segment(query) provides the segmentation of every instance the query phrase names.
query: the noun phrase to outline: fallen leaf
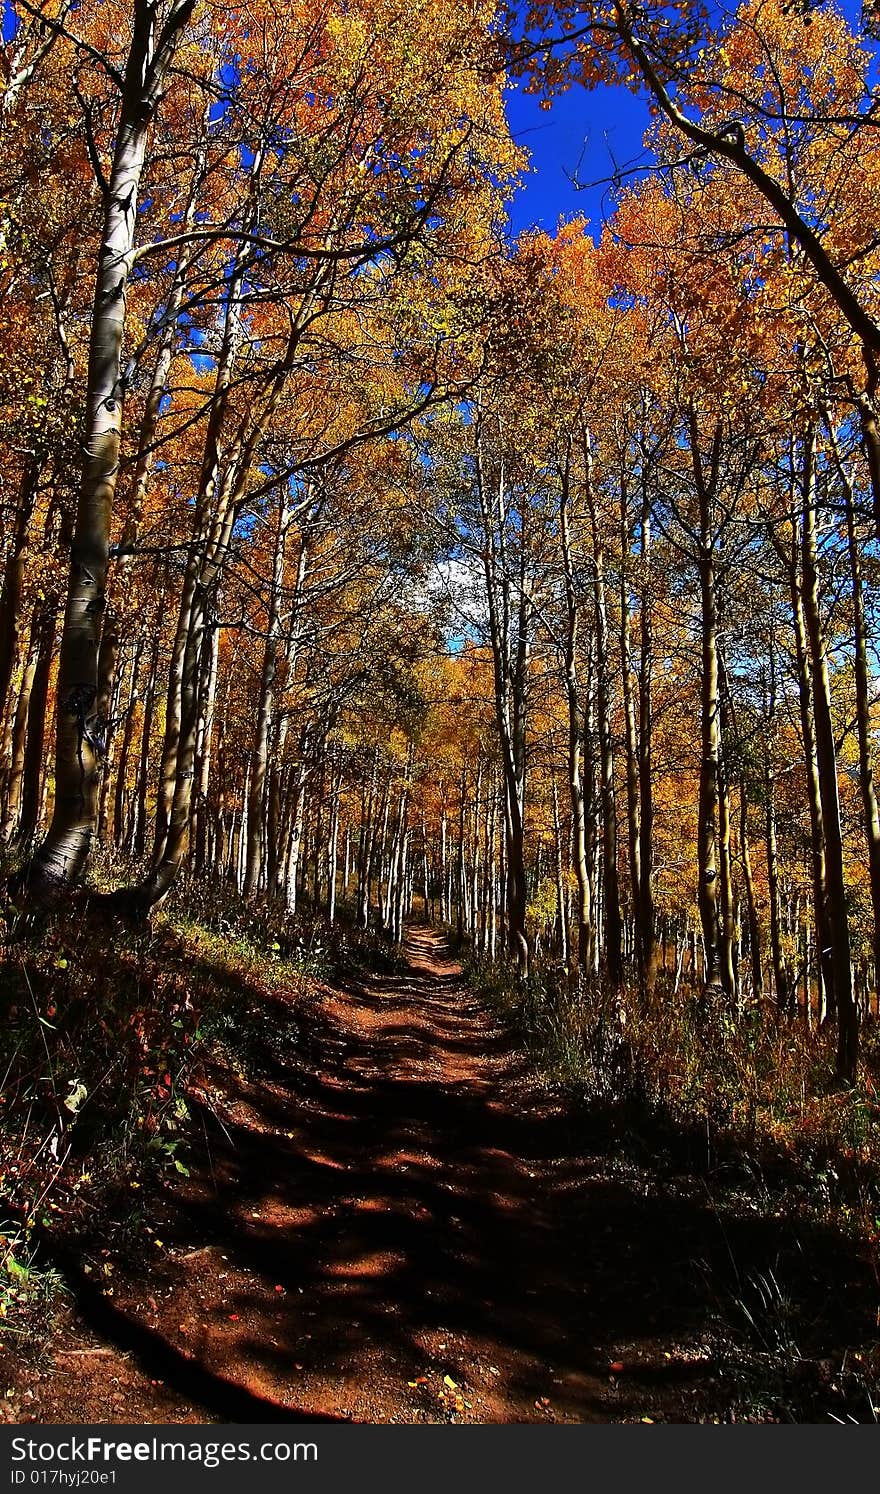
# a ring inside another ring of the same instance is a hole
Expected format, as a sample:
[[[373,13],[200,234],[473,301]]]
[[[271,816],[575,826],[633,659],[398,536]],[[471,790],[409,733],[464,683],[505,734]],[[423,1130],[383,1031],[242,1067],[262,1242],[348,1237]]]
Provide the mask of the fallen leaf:
[[[610,1373],[619,1374],[623,1372],[625,1367],[623,1361],[614,1361],[609,1366]]]

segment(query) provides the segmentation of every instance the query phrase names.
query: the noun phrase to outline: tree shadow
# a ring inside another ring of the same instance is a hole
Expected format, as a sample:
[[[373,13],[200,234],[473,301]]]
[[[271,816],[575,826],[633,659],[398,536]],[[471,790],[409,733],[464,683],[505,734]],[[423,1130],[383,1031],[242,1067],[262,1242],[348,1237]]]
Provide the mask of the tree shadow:
[[[660,1182],[649,1166],[611,1160],[602,1150],[602,1132],[540,1091],[502,1028],[458,982],[413,967],[407,974],[351,983],[304,1012],[295,1047],[274,1043],[270,1002],[258,1081],[235,1076],[218,1062],[204,1068],[190,1178],[165,1191],[161,1229],[173,1257],[165,1269],[168,1298],[155,1327],[145,1327],[135,1292],[125,1312],[78,1284],[79,1300],[95,1329],[138,1356],[212,1413],[249,1421],[316,1419],[315,1405],[364,1416],[358,1387],[371,1386],[406,1419],[437,1418],[437,1403],[425,1400],[444,1373],[468,1388],[482,1420],[540,1419],[543,1400],[563,1419],[608,1421],[642,1413],[649,1393],[686,1421],[701,1397],[719,1396],[710,1349],[689,1368],[669,1352],[682,1344],[708,1346],[719,1324],[744,1326],[740,1307],[755,1274],[772,1270],[799,1325],[801,1354],[829,1355],[865,1337],[873,1283],[868,1267],[838,1232],[805,1223],[795,1230],[761,1214],[722,1209],[695,1178]],[[187,1333],[185,1356],[172,1342],[181,1322]],[[767,1335],[780,1331],[768,1309]],[[608,1368],[625,1357],[624,1377]]]
[[[221,1421],[242,1424],[338,1422],[348,1419],[317,1410],[303,1411],[289,1404],[281,1404],[251,1391],[246,1386],[212,1372],[203,1364],[171,1343],[164,1334],[149,1327],[113,1303],[84,1273],[80,1263],[71,1253],[55,1251],[54,1258],[75,1298],[81,1318],[94,1333],[133,1357],[142,1373],[156,1380]]]

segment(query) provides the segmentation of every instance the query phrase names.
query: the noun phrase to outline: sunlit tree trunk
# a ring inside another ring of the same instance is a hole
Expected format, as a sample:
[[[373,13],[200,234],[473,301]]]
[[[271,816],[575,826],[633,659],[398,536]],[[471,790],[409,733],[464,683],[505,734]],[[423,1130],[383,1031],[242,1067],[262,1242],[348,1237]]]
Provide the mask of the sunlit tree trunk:
[[[0,587],[0,720],[8,710],[12,713],[14,706],[9,697],[20,646],[23,624],[22,613],[22,593],[27,564],[27,545],[29,530],[37,495],[39,469],[35,457],[26,462],[11,525]]]
[[[6,843],[12,838],[17,827],[21,802],[21,792],[24,767],[30,702],[33,689],[40,648],[40,621],[42,609],[37,607],[34,613],[23,671],[19,686],[12,726],[10,765],[6,782],[3,821],[0,830],[0,840]]]
[[[723,988],[722,943],[718,843],[719,782],[721,749],[718,643],[718,616],[711,503],[711,476],[707,482],[699,449],[695,413],[691,411],[691,442],[694,473],[699,502],[700,524],[698,560],[701,607],[701,757],[698,817],[698,851],[699,903],[704,949],[703,985],[706,993],[720,992]],[[721,438],[719,427],[716,431],[712,467],[717,467],[717,450]]]
[[[655,988],[657,969],[657,944],[654,893],[653,718],[653,635],[651,581],[651,508],[646,484],[642,498],[640,552],[640,623],[639,720],[638,750],[640,862],[638,917],[642,980],[645,997],[650,1000]]]
[[[567,456],[560,489],[560,537],[565,587],[565,628],[563,669],[568,721],[568,783],[572,817],[573,863],[577,886],[577,958],[580,969],[586,972],[592,967],[595,932],[593,920],[593,888],[588,850],[583,775],[583,716],[577,673],[577,657],[579,622],[579,608],[575,589],[570,507],[571,503],[570,451]]]
[[[555,854],[555,871],[557,910],[557,928],[559,952],[562,963],[567,969],[570,959],[568,917],[568,911],[565,887],[565,873],[557,787],[555,774],[551,778]]]
[[[601,943],[601,845],[598,830],[601,814],[598,785],[596,711],[596,635],[592,630],[587,641],[583,720],[583,770],[582,774],[585,827],[585,841],[589,879],[593,890],[593,931],[590,968],[594,975],[598,975]]]
[[[767,739],[765,757],[765,812],[770,938],[770,947],[777,1007],[782,1014],[794,1015],[797,995],[790,982],[784,953],[776,818],[776,773],[775,760],[777,725],[776,639],[771,632],[768,653]]]
[[[100,755],[103,749],[97,718],[98,658],[108,562],[111,516],[118,475],[124,387],[121,362],[126,316],[126,298],[138,221],[139,191],[149,129],[158,108],[167,71],[180,32],[192,12],[194,0],[175,0],[160,27],[156,7],[136,0],[133,32],[120,99],[112,162],[107,183],[90,334],[84,439],[85,456],[73,541],[58,673],[54,810],[49,830],[29,869],[29,885],[44,896],[69,885],[81,875],[90,849],[96,821]]]
[[[820,1008],[827,999],[833,1008],[834,993],[827,891],[825,842],[816,740],[812,682],[803,604],[797,540],[798,525],[794,524],[791,550],[785,558],[791,598],[792,620],[796,654],[799,707],[811,832],[811,866],[813,897],[813,911],[819,955],[817,970]]]
[[[212,624],[206,631],[204,640],[205,658],[202,669],[203,691],[200,703],[194,776],[195,797],[194,820],[194,853],[193,862],[196,869],[204,867],[208,859],[208,843],[210,824],[208,797],[210,781],[219,660],[220,628]]]
[[[366,783],[362,808],[358,866],[358,921],[364,929],[369,928],[370,896],[374,842],[374,824],[378,778],[379,749],[376,747],[373,754],[370,775]]]
[[[874,773],[872,743],[872,680],[869,659],[870,640],[866,612],[861,553],[855,522],[855,497],[849,477],[842,461],[832,432],[831,437],[845,494],[847,535],[852,591],[857,730],[859,747],[859,775],[872,904],[872,950],[876,981],[880,984],[880,819]]]
[[[858,1061],[858,1015],[853,993],[849,927],[835,746],[827,652],[819,609],[816,546],[814,447],[811,439],[805,451],[801,548],[802,558],[804,617],[809,643],[815,717],[816,745],[825,845],[826,876],[834,1003],[837,1020],[837,1071],[840,1078],[850,1083],[855,1079]]]
[[[330,792],[331,798],[330,823],[327,847],[327,896],[326,915],[331,927],[335,922],[336,916],[338,863],[338,850],[340,815],[341,775],[335,767],[331,777]]]
[[[45,747],[48,722],[48,706],[55,654],[56,630],[58,599],[53,597],[48,599],[42,611],[38,627],[38,648],[36,668],[28,705],[27,722],[27,741],[22,774],[20,814],[16,840],[22,846],[28,846],[38,830],[42,815],[43,792],[46,781]]]
[[[253,748],[248,818],[247,860],[244,889],[245,896],[253,896],[258,889],[261,867],[261,851],[260,828],[264,822],[264,794],[268,761],[269,730],[273,709],[275,679],[277,671],[281,629],[281,591],[283,582],[288,537],[292,516],[292,506],[282,497],[278,507],[272,571],[269,592],[267,627]]]
[[[630,635],[630,551],[629,498],[625,472],[620,473],[620,504],[619,635],[621,666],[621,685],[624,725],[628,849],[631,893],[640,984],[644,992],[645,979],[640,920],[638,914],[641,902],[641,854],[638,752]]]
[[[457,854],[457,898],[456,935],[459,945],[463,940],[467,925],[467,894],[466,879],[465,834],[467,775],[466,766],[463,762],[460,785]]]
[[[584,442],[585,482],[592,527],[596,656],[597,710],[601,799],[602,803],[603,889],[603,927],[606,970],[609,982],[616,990],[622,987],[624,978],[622,937],[623,933],[618,866],[618,835],[614,767],[611,693],[609,676],[610,664],[610,647],[605,588],[605,547],[600,528],[592,484],[592,455],[588,435]]]
[[[144,707],[135,795],[135,812],[132,842],[132,853],[138,858],[143,857],[146,847],[147,815],[147,802],[149,787],[149,754],[157,691],[157,676],[161,637],[158,627],[155,632],[146,681],[144,697]]]
[[[296,773],[293,785],[294,806],[292,816],[290,844],[286,861],[286,895],[288,912],[292,915],[296,912],[297,902],[299,864],[302,843],[306,793],[304,775],[301,769]]]
[[[529,630],[530,606],[525,571],[526,535],[520,531],[518,563],[512,575],[513,560],[507,548],[507,493],[503,463],[499,462],[496,480],[489,482],[482,442],[481,424],[478,420],[476,443],[478,492],[483,526],[483,563],[495,686],[495,710],[501,756],[505,834],[506,898],[505,930],[507,945],[522,976],[529,972],[529,946],[526,928],[527,896],[524,832],[526,750],[526,697],[529,661]],[[511,595],[515,584],[518,596]]]
[[[140,533],[150,478],[155,463],[158,431],[176,344],[179,334],[178,323],[191,262],[191,253],[184,249],[175,270],[159,333],[152,376],[140,424],[137,454],[115,571],[109,579],[99,654],[97,712],[99,720],[106,720],[114,688],[121,636],[121,616],[115,598],[122,596],[129,578]],[[181,233],[192,227],[198,199],[196,189],[201,179],[205,163],[204,131],[208,123],[206,114],[202,122],[203,137],[196,155],[191,190],[178,227]]]
[[[497,840],[498,818],[498,791],[497,780],[493,772],[487,806],[487,859],[484,894],[486,909],[486,934],[485,953],[490,961],[495,961],[497,942]]]
[[[718,848],[722,983],[727,994],[738,999],[738,971],[735,954],[735,895],[734,891],[730,786],[727,755],[730,749],[731,725],[730,720],[730,693],[726,672],[719,656],[718,664],[720,729],[720,750],[718,780]]]
[[[752,982],[752,994],[757,999],[763,999],[764,990],[759,915],[751,856],[748,816],[748,800],[745,783],[741,778],[740,787],[740,852],[746,896],[749,948]]]
[[[119,755],[115,770],[112,822],[112,841],[116,846],[120,843],[125,814],[125,806],[128,789],[128,769],[134,734],[136,711],[139,698],[140,676],[144,639],[141,634],[135,641],[132,656],[127,706],[125,711]],[[108,770],[106,792],[109,793],[110,775]]]

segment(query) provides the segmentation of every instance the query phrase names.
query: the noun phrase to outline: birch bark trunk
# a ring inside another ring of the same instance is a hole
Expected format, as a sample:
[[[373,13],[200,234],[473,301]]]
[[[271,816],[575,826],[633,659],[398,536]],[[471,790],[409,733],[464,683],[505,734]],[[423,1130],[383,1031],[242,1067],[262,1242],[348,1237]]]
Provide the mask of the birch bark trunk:
[[[138,198],[149,130],[158,109],[167,72],[180,33],[191,15],[195,0],[182,0],[171,8],[157,37],[158,15],[155,5],[135,0],[133,35],[121,91],[113,156],[104,197],[104,211],[90,334],[84,441],[85,456],[73,538],[58,671],[54,813],[48,831],[27,872],[27,882],[39,897],[50,898],[71,885],[82,873],[91,847],[96,821],[102,743],[97,716],[99,650],[107,573],[112,509],[118,477],[122,413],[125,390],[121,363],[126,320],[126,298],[138,221]]]

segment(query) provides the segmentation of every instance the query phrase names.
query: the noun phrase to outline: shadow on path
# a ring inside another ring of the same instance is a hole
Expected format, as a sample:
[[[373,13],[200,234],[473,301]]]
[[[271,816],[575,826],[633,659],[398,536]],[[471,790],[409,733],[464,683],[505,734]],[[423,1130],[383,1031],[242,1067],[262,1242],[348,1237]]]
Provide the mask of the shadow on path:
[[[129,1285],[112,1308],[94,1291],[81,1302],[95,1328],[213,1416],[250,1421],[310,1419],[518,1421],[638,1419],[647,1409],[681,1420],[694,1419],[718,1399],[710,1356],[711,1325],[726,1314],[750,1272],[773,1270],[794,1299],[821,1291],[838,1318],[841,1341],[864,1326],[855,1298],[834,1298],[835,1284],[865,1272],[856,1259],[842,1263],[840,1237],[813,1229],[784,1239],[772,1218],[720,1216],[697,1186],[659,1186],[647,1170],[591,1152],[582,1126],[537,1086],[500,1025],[465,987],[437,935],[421,928],[409,936],[410,970],[326,993],[303,1013],[296,1050],[280,1051],[272,1040],[270,1007],[259,1083],[218,1068],[205,1074],[199,1095],[205,1143],[190,1180],[169,1192],[160,1222],[164,1252],[148,1284]]]

